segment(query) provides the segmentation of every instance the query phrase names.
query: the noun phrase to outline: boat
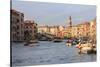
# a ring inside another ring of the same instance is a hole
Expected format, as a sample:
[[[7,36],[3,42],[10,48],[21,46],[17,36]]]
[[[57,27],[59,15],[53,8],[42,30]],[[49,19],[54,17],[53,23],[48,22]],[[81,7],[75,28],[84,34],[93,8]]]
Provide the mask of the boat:
[[[34,43],[38,43],[38,40],[32,40],[25,42],[24,46],[29,46],[29,45]]]
[[[38,44],[29,44],[30,47],[41,46]]]
[[[92,48],[90,47],[83,47],[81,48],[79,53],[88,54],[92,53]]]
[[[66,43],[67,46],[72,46],[72,43]]]
[[[53,40],[53,42],[62,42],[62,39],[58,37],[55,37]]]
[[[29,44],[29,42],[25,42],[24,46],[28,46]]]
[[[72,40],[70,39],[69,38],[66,42],[67,47],[68,46],[72,46]]]
[[[87,43],[83,44],[79,43],[80,44],[76,45],[76,49],[77,47],[79,49],[79,53],[87,54],[91,54],[96,53],[96,48],[95,46],[94,48],[92,43]]]
[[[29,43],[38,43],[38,40],[30,40]]]
[[[49,40],[45,37],[43,37],[38,40],[40,41],[47,41]]]

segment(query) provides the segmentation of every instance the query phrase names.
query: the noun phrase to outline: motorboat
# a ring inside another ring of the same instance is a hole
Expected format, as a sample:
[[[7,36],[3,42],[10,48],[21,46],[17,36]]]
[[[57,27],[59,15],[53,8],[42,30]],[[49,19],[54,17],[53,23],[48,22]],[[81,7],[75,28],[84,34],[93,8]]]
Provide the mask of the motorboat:
[[[72,40],[71,39],[67,39],[66,44],[68,46],[72,46]]]
[[[80,43],[75,46],[79,49],[79,53],[89,54],[94,53],[96,53],[96,48],[92,46],[94,45],[92,43],[88,43],[82,44]]]
[[[53,42],[62,42],[62,39],[58,37],[57,37],[53,39]]]
[[[38,40],[30,40],[29,43],[38,43]]]
[[[25,42],[24,46],[29,46],[31,44],[38,43],[38,40],[31,40],[26,42]]]

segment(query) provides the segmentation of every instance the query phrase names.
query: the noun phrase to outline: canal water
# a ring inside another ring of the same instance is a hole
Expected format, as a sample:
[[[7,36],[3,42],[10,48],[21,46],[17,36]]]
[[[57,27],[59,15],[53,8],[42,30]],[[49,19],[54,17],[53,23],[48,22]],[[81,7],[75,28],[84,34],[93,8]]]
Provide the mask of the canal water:
[[[35,45],[39,45],[37,46],[32,47],[28,46],[24,46],[24,43],[12,43],[12,65],[15,66],[27,66],[36,65],[40,65],[55,64],[59,64],[70,63],[85,62],[92,62],[96,61],[96,55],[94,54],[78,54],[78,50],[75,46],[67,47],[65,42],[56,43],[52,42],[44,41],[40,41],[39,43],[33,44]]]

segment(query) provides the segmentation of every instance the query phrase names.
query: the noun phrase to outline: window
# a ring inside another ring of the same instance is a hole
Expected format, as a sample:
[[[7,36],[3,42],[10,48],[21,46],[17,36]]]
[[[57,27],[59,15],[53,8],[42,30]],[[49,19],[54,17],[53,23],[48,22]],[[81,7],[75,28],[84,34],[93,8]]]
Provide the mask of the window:
[[[36,29],[36,26],[34,26],[34,29]]]
[[[17,19],[17,22],[19,22],[19,19]]]
[[[12,28],[12,31],[15,31],[16,29],[16,27],[14,25]]]
[[[17,36],[19,33],[20,32],[17,32]]]
[[[17,29],[19,29],[19,26],[17,24]]]
[[[25,27],[28,28],[28,26]]]

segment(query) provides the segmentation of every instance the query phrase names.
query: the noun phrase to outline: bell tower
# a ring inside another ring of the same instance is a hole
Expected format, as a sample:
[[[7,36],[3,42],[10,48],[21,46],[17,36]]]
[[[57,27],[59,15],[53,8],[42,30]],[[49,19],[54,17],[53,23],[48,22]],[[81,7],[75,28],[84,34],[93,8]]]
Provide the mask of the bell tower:
[[[68,23],[68,27],[72,27],[72,20],[71,16],[69,16]]]

